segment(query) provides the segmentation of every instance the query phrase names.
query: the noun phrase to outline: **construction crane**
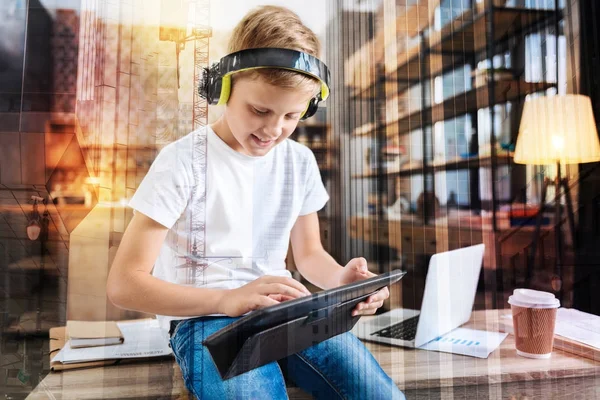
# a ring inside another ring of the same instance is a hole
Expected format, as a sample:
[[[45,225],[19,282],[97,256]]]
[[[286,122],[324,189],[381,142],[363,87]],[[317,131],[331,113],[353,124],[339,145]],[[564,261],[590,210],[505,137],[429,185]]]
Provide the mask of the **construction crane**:
[[[198,169],[197,173],[198,179],[196,200],[193,204],[191,219],[191,234],[188,243],[190,258],[187,259],[188,273],[188,282],[193,283],[205,283],[198,282],[198,274],[202,273],[202,279],[204,276],[203,272],[208,265],[206,258],[206,157],[207,140],[206,132],[202,135],[198,135],[200,141],[192,159]],[[208,102],[199,95],[198,89],[203,70],[208,67],[209,59],[209,40],[212,35],[212,30],[210,26],[210,0],[192,0],[194,4],[194,11],[195,15],[193,33],[195,38],[194,45],[194,78],[193,101],[193,130],[197,129],[208,124]]]
[[[194,130],[207,124],[208,116],[208,105],[207,101],[199,96],[197,90],[202,74],[203,68],[208,67],[210,38],[212,35],[212,30],[209,25],[210,21],[210,0],[180,0],[180,4],[169,0],[162,0],[161,7],[163,11],[169,10],[171,15],[176,14],[188,16],[188,26],[177,26],[177,24],[163,26],[161,23],[159,34],[161,41],[170,41],[175,43],[177,76],[177,86],[180,87],[180,53],[185,49],[186,43],[194,41],[194,78],[193,103],[193,124],[192,126]],[[191,31],[188,35],[188,28],[191,24]],[[187,8],[183,7],[187,4]]]
[[[193,129],[196,129],[207,124],[208,118],[208,105],[207,100],[199,96],[198,91],[199,82],[202,76],[202,72],[204,68],[208,67],[209,59],[209,45],[212,34],[212,30],[209,25],[210,11],[210,0],[191,0],[190,5],[194,4],[195,20],[195,25],[192,31],[192,35],[194,38],[194,79],[193,102]]]
[[[185,43],[194,41],[194,67],[192,124],[193,131],[208,124],[208,101],[199,96],[198,89],[203,70],[209,64],[209,45],[212,32],[210,25],[210,0],[186,0],[179,3],[181,9],[176,12],[180,13],[187,11],[188,21],[192,24],[191,33],[187,34],[188,27],[168,27],[160,30],[160,40],[174,41],[176,45],[177,69],[177,82],[179,88],[180,70],[179,59],[181,51],[185,49]],[[206,134],[200,133],[194,136],[195,143],[193,149],[192,164],[196,180],[192,193],[190,219],[188,229],[188,250],[185,262],[175,268],[186,268],[185,281],[189,284],[204,283],[199,281],[209,263],[205,253],[206,247],[206,222]],[[177,2],[162,0],[161,6],[172,8]],[[184,4],[187,4],[187,10],[182,9]]]

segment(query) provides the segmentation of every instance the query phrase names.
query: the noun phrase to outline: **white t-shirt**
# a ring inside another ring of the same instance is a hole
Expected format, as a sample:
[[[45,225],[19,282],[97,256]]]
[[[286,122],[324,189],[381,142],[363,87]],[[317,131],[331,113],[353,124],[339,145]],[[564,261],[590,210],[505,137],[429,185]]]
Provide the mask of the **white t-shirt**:
[[[291,229],[299,216],[310,214],[323,208],[329,198],[322,182],[315,156],[309,148],[289,139],[276,146],[265,156],[253,157],[238,153],[227,145],[208,125],[199,129],[168,145],[162,149],[128,205],[135,210],[170,228],[152,271],[153,276],[172,283],[195,287],[233,289],[244,285],[264,275],[291,276],[285,265]],[[202,139],[206,139],[206,169],[204,182],[198,160],[204,149]],[[187,318],[157,315],[162,329],[168,331],[170,320]],[[205,258],[194,257],[191,245],[199,249],[204,242]],[[201,198],[198,188],[202,182],[206,183],[206,200]],[[205,222],[204,240],[200,229],[192,229]],[[197,264],[189,262],[196,258]]]

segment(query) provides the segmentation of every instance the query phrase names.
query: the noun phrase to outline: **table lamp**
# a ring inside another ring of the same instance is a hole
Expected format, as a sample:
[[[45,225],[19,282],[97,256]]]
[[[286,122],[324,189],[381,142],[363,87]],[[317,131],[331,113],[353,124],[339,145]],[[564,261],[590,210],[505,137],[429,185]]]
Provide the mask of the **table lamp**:
[[[529,285],[533,267],[548,184],[554,184],[556,189],[555,200],[555,274],[552,280],[552,289],[562,297],[562,247],[561,224],[560,189],[564,191],[568,219],[574,244],[574,216],[568,186],[568,178],[561,178],[561,164],[579,164],[600,161],[600,144],[590,99],[586,96],[578,95],[559,95],[535,98],[525,102],[515,149],[514,162],[519,164],[538,165],[556,164],[557,174],[553,182],[546,177],[542,189],[531,251],[528,259],[526,283]]]

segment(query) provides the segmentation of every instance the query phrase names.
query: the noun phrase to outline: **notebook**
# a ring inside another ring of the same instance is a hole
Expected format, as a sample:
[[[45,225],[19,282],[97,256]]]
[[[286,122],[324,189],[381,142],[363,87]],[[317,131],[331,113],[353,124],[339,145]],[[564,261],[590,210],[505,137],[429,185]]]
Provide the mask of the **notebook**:
[[[172,353],[167,340],[163,336],[159,340],[160,328],[157,320],[147,318],[127,321],[117,321],[121,326],[125,339],[124,344],[112,346],[71,349],[65,338],[66,327],[52,327],[49,332],[50,338],[50,366],[52,371],[57,371],[89,367],[95,367],[144,361],[145,362],[166,357],[172,358]],[[131,351],[132,346],[134,351]]]
[[[67,321],[66,332],[72,348],[92,347],[99,346],[114,345],[123,343],[124,339],[122,332],[115,321]]]

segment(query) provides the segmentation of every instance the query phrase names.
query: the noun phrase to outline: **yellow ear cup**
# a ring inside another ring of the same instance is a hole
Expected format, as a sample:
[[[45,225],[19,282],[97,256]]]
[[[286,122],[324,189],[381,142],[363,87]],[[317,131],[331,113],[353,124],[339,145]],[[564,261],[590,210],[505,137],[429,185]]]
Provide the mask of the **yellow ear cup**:
[[[229,74],[224,76],[223,75],[222,79],[220,95],[217,105],[225,105],[227,102],[230,95],[231,87],[231,75]]]
[[[299,118],[300,119],[304,118],[303,117],[306,113],[309,107],[310,107],[311,101],[309,101],[306,106],[304,110],[301,114]]]
[[[321,82],[321,100],[323,101],[327,99],[329,95],[329,89],[327,85],[322,81]]]

